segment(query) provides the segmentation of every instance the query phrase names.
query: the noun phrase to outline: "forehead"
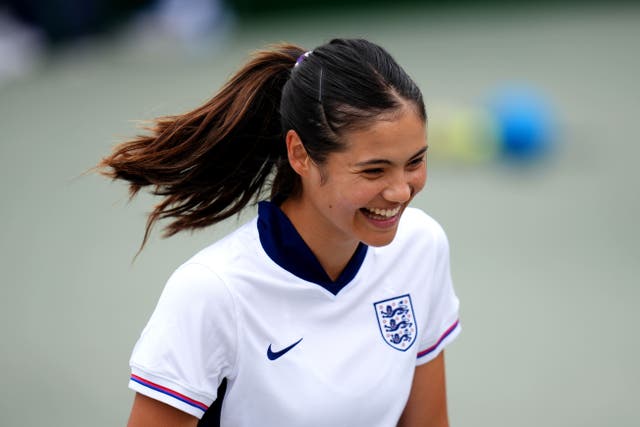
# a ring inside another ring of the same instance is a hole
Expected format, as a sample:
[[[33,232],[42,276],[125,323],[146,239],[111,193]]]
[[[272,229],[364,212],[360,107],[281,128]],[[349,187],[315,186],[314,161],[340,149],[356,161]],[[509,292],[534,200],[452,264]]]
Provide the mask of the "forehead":
[[[342,138],[345,144],[345,150],[340,152],[343,158],[359,162],[371,157],[394,159],[403,159],[407,156],[411,156],[421,149],[426,146],[426,124],[412,109],[405,109],[402,113],[383,119],[375,120],[365,128],[346,132]]]

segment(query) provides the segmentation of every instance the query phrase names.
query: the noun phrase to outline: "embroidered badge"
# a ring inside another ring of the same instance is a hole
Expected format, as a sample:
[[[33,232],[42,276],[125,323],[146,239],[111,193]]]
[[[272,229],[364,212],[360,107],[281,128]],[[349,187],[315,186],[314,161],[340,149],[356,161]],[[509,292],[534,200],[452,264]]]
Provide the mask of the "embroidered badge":
[[[380,331],[385,342],[394,348],[401,351],[405,351],[410,348],[415,341],[417,334],[417,327],[410,294],[403,295],[374,303],[374,307]]]

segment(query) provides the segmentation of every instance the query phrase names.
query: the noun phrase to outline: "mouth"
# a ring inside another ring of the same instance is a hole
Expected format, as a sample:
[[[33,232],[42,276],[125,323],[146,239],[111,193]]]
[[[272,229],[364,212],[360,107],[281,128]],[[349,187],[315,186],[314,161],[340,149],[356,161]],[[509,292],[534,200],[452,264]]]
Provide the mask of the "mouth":
[[[362,208],[360,209],[363,214],[369,218],[374,220],[381,221],[392,219],[398,215],[402,207],[401,204],[395,208],[391,209],[369,208]]]

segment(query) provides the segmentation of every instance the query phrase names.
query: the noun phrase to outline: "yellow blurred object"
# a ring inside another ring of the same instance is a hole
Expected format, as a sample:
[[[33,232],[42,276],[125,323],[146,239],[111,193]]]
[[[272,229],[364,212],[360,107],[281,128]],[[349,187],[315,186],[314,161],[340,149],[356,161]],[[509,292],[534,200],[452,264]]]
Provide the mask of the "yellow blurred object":
[[[493,116],[487,111],[481,108],[440,106],[430,109],[428,131],[429,142],[432,155],[436,158],[473,163],[479,163],[494,160],[499,154],[500,137],[498,124]]]

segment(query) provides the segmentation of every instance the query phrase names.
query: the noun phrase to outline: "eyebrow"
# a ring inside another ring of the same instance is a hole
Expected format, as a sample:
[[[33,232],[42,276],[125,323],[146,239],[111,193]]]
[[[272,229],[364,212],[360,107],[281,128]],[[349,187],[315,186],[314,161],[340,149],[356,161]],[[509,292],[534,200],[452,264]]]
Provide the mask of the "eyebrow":
[[[393,163],[390,160],[386,159],[372,159],[356,163],[355,166],[357,167],[361,167],[381,164],[390,165]],[[425,146],[409,158],[409,160],[411,160],[422,155],[427,151],[428,147],[429,146]]]

